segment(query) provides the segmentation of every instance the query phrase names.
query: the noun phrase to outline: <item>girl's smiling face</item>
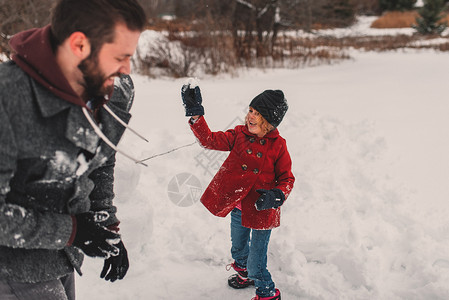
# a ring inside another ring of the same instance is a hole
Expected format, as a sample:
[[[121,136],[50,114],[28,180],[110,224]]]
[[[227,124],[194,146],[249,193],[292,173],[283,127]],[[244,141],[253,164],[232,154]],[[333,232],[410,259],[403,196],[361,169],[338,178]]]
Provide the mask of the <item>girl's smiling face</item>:
[[[251,107],[249,107],[249,109],[248,113],[245,118],[247,127],[248,127],[249,132],[254,134],[258,136],[258,137],[262,137],[268,132],[262,126],[263,122],[263,118],[258,111]]]

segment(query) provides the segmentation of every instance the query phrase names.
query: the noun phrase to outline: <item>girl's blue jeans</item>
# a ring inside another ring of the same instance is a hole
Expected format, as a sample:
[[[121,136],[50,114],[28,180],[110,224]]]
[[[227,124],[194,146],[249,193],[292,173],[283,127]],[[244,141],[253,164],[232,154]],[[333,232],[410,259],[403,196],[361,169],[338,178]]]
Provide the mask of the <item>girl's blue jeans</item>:
[[[275,289],[275,285],[267,268],[267,253],[271,230],[257,230],[243,227],[241,223],[241,211],[236,208],[231,213],[231,236],[232,246],[231,251],[232,257],[237,265],[248,270],[248,277],[255,281],[256,294],[262,297],[268,297],[274,295]]]

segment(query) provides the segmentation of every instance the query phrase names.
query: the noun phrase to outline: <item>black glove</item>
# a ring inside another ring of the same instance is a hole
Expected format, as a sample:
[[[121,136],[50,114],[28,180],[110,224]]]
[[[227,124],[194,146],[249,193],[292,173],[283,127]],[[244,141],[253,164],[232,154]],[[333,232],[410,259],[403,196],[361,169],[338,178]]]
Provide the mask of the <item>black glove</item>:
[[[189,116],[204,115],[204,109],[202,105],[201,106],[202,100],[202,98],[200,90],[198,86],[194,87],[196,88],[191,88],[189,83],[182,86],[181,93],[183,104],[185,108],[186,116]]]
[[[285,200],[285,196],[283,192],[279,189],[274,189],[268,190],[264,189],[260,189],[256,190],[257,192],[261,194],[261,195],[255,203],[256,208],[258,211],[273,208],[277,208],[282,205]]]
[[[113,244],[119,243],[120,239],[120,235],[111,231],[100,225],[101,222],[103,222],[109,218],[109,214],[103,211],[101,212],[89,212],[75,215],[76,223],[76,234],[72,245],[79,248],[87,255],[93,257],[106,257],[119,254],[119,248]]]
[[[127,251],[122,241],[115,245],[120,251],[118,255],[109,257],[110,258],[105,259],[104,266],[100,276],[101,278],[105,278],[106,281],[110,280],[112,283],[118,279],[120,280],[124,278],[128,270],[129,266],[129,262],[128,258]]]

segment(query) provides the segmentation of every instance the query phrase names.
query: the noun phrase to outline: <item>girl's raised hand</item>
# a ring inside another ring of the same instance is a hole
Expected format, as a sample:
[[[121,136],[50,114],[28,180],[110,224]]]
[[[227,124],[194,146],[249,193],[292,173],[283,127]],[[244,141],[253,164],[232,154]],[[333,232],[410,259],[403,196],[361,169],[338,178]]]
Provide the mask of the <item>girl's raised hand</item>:
[[[197,116],[204,115],[204,108],[202,105],[202,98],[200,89],[195,79],[189,79],[188,83],[183,85],[181,91],[181,95],[183,102],[185,108],[186,116]]]

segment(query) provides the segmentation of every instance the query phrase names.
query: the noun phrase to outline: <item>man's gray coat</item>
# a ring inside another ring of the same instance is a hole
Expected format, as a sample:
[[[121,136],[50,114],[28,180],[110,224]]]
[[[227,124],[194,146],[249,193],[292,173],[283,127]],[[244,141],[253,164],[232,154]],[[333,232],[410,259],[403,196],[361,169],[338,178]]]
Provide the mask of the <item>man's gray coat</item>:
[[[104,225],[110,225],[118,222],[115,215],[116,209],[113,205],[113,172],[115,161],[115,151],[99,139],[85,117],[80,107],[59,98],[27,75],[12,61],[0,65],[0,280],[26,282],[35,282],[55,279],[72,272],[74,268],[79,272],[84,256],[76,247],[66,245],[72,233],[72,215],[89,211],[107,210],[111,216]],[[114,93],[107,104],[123,121],[128,122],[130,117],[129,111],[135,94],[130,76],[123,76],[114,88]],[[122,126],[101,107],[98,115],[102,131],[114,144],[118,143],[124,131]]]

